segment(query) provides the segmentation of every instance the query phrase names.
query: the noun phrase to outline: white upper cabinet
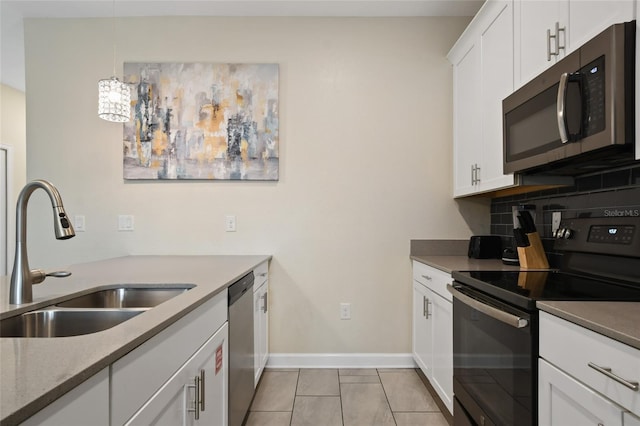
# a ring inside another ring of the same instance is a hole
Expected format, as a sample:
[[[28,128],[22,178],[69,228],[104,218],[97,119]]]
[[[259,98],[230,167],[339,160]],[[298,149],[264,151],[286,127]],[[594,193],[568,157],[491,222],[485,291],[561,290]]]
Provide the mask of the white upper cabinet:
[[[502,99],[513,92],[513,1],[487,1],[448,55],[449,60],[453,64],[454,104],[454,197],[490,191],[514,185],[513,175],[503,175]]]
[[[475,171],[481,155],[480,142],[480,76],[478,71],[480,67],[480,49],[476,40],[472,40],[468,45],[464,46],[464,52],[455,60],[453,69],[454,77],[454,143],[453,147],[454,165],[454,197],[475,192]]]
[[[561,0],[540,1],[536,0],[516,0],[514,4],[514,18],[515,26],[514,37],[515,52],[514,71],[516,82],[518,87],[529,81],[545,69],[554,64],[558,58],[565,55],[566,35],[565,28],[568,15],[568,2]]]
[[[612,24],[633,20],[635,13],[634,0],[551,0],[547,1],[531,0],[514,0],[514,26],[515,56],[514,67],[516,88],[522,86],[558,60],[575,50]]]
[[[447,56],[453,67],[453,163],[454,197],[458,197],[486,193],[516,186],[514,174],[503,174],[503,133],[502,100],[543,71],[611,25],[635,19],[638,0],[487,0]],[[636,142],[636,158],[640,159],[640,142]]]
[[[568,38],[567,43],[569,52],[575,50],[608,27],[614,24],[633,20],[635,15],[635,9],[634,0],[593,0],[589,1],[579,0],[569,0]]]
[[[513,34],[513,11],[512,2],[499,2],[493,14],[494,18],[481,34],[481,86],[482,160],[482,167],[478,173],[479,190],[483,192],[515,184],[512,173],[506,176],[503,172],[503,133],[502,100],[513,92],[514,88],[513,65],[513,51],[514,41],[510,35]]]

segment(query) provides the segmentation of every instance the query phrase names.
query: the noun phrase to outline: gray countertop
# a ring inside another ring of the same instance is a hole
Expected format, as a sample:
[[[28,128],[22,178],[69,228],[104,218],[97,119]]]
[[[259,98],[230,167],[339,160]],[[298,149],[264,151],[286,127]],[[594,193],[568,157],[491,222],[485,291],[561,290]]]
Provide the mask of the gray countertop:
[[[586,302],[574,301],[546,301],[537,303],[538,308],[549,313],[626,344],[640,350],[640,302],[612,302],[590,301]]]
[[[17,306],[8,304],[9,277],[0,277],[0,319],[67,300],[69,295],[87,293],[95,288],[112,286],[118,284],[195,284],[194,288],[125,322],[105,331],[81,336],[50,338],[0,338],[0,421],[1,425],[18,424],[164,329],[211,298],[271,256],[131,256],[71,266],[66,269],[73,273],[70,277],[59,279],[48,278],[45,282],[33,287],[34,303]]]
[[[519,266],[504,265],[500,259],[472,259],[465,256],[418,255],[412,255],[411,259],[441,270],[447,273],[454,271],[505,270],[517,271],[520,270]]]

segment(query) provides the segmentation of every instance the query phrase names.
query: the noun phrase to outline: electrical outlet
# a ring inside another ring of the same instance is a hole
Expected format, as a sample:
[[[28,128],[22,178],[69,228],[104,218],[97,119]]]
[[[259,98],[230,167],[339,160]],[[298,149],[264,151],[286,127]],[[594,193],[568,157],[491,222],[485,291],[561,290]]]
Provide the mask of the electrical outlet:
[[[118,231],[133,231],[134,229],[134,216],[132,215],[119,215],[118,218]]]
[[[351,318],[351,304],[349,303],[340,303],[340,319],[345,320],[350,320]]]
[[[85,224],[85,216],[83,215],[75,215],[74,217],[74,221],[73,225],[74,231],[79,232],[84,232],[86,231]]]
[[[552,215],[552,233],[556,233],[555,232],[560,226],[561,221],[562,217],[562,213],[560,212],[553,212]]]
[[[225,231],[228,232],[235,232],[236,230],[236,216],[234,215],[227,215],[225,218]]]

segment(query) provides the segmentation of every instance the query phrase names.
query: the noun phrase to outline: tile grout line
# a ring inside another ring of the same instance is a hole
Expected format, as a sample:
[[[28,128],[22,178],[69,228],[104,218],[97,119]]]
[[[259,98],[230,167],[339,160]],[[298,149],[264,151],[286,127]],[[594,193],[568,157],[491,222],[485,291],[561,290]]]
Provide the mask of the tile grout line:
[[[392,410],[388,396],[380,375],[379,369],[376,369],[380,383],[382,389],[390,411],[392,415],[392,419],[395,425],[397,426],[397,422],[396,420],[394,411]]]
[[[297,375],[296,384],[294,392],[294,399],[291,410],[291,414],[290,419],[289,426],[292,426],[293,419],[293,415],[295,407],[298,386],[300,378],[300,369],[297,369]]]
[[[342,426],[345,426],[344,413],[342,395],[342,384],[340,378],[340,369],[337,370],[338,380],[339,390],[340,402],[340,406],[341,416]]]

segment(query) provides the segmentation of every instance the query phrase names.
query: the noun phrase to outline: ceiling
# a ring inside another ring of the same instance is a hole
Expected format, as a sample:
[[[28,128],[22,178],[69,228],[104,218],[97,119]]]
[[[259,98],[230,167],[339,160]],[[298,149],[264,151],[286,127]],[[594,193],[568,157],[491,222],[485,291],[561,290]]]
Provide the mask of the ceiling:
[[[22,91],[25,91],[23,18],[71,18],[108,17],[117,16],[123,17],[146,16],[313,16],[336,17],[391,17],[414,16],[474,16],[485,0],[194,0],[95,0],[73,1],[45,0],[40,1],[18,0],[0,0],[0,78],[2,83]]]

